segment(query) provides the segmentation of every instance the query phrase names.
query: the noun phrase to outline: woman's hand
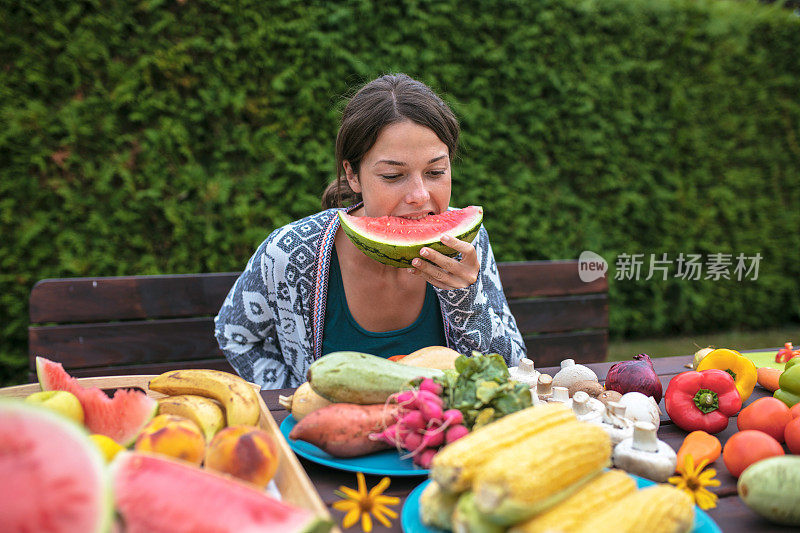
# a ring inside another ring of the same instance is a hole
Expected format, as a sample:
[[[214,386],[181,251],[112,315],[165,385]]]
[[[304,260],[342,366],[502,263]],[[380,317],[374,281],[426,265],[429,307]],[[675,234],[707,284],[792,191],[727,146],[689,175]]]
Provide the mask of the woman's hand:
[[[413,274],[422,276],[430,283],[436,287],[444,289],[456,289],[465,288],[473,284],[477,279],[480,265],[476,250],[471,244],[448,235],[444,235],[441,239],[442,243],[460,253],[462,257],[461,261],[446,256],[428,247],[421,248],[420,255],[426,260],[415,258],[412,262],[413,268],[408,270]]]

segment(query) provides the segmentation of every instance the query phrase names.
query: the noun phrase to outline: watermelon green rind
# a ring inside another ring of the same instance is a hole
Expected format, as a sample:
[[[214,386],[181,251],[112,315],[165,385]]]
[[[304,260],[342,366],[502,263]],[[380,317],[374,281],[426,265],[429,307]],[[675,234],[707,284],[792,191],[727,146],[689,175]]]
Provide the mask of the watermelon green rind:
[[[152,533],[188,533],[197,531],[244,532],[255,531],[281,533],[326,533],[334,526],[330,517],[321,517],[311,510],[297,507],[269,496],[265,492],[226,475],[177,460],[146,453],[125,451],[118,454],[111,465],[116,507],[126,526],[127,533],[147,532]]]
[[[36,357],[37,376],[42,390],[64,390],[72,393],[79,399],[84,411],[84,425],[91,433],[102,434],[111,438],[124,447],[132,446],[141,431],[156,414],[158,409],[158,404],[156,400],[137,390],[119,389],[115,392],[114,397],[110,398],[99,388],[85,388],[65,371],[61,363],[54,362],[42,357]]]
[[[10,472],[3,472],[2,483],[12,497],[0,496],[0,511],[5,527],[15,530],[12,515],[21,512],[25,527],[36,528],[38,519],[50,531],[67,531],[107,532],[111,528],[114,512],[111,478],[103,456],[84,428],[75,422],[47,408],[17,400],[0,398],[0,432],[5,465],[22,469],[21,479],[13,479]],[[24,498],[27,491],[20,485],[31,482],[35,484],[38,498],[25,498],[25,503],[14,498]],[[65,496],[71,507],[67,509],[54,508],[53,497]],[[75,523],[85,516],[93,524],[86,529]],[[50,448],[48,457],[34,457],[35,452],[42,452]],[[75,454],[85,459],[81,464],[74,464]],[[24,427],[14,427],[15,418]],[[33,429],[41,430],[41,434],[32,434]],[[25,516],[26,512],[34,513],[36,516]],[[21,439],[16,447],[14,439]],[[3,429],[12,430],[4,435]],[[4,503],[11,506],[4,510]],[[70,449],[73,444],[78,449]],[[87,504],[87,496],[92,499]],[[36,504],[43,506],[37,510]],[[53,516],[49,521],[47,515]]]
[[[353,217],[341,209],[338,213],[341,226],[347,236],[356,247],[371,258],[384,264],[399,268],[409,268],[414,258],[419,258],[421,248],[428,247],[450,257],[456,256],[457,252],[441,243],[440,239],[443,234],[450,234],[463,241],[472,242],[479,232],[484,212],[480,206],[471,206],[461,210],[449,211],[448,214],[462,212],[465,218],[447,230],[436,232],[416,241],[411,237],[403,244],[393,235],[382,235],[378,232],[366,228],[364,224],[359,224],[361,217]],[[418,223],[423,226],[425,218]]]

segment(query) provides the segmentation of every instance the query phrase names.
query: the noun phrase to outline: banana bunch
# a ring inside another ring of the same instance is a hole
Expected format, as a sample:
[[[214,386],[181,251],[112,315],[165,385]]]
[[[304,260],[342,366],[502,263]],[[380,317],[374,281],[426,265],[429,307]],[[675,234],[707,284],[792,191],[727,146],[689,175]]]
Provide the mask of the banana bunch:
[[[258,392],[252,385],[243,379],[230,373],[207,369],[186,369],[169,371],[158,376],[149,382],[149,389],[168,395],[159,401],[159,414],[172,414],[188,418],[196,423],[204,432],[207,442],[223,427],[243,424],[253,426],[257,425],[260,414]]]

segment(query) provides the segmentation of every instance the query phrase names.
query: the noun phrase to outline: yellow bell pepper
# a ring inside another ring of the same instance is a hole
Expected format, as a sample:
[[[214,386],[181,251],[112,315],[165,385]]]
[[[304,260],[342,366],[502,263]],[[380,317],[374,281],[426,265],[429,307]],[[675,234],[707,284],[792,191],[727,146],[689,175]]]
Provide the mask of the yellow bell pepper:
[[[700,371],[708,369],[720,369],[729,373],[734,379],[736,388],[740,395],[743,402],[752,394],[757,380],[757,370],[755,364],[747,358],[741,355],[738,351],[727,349],[716,349],[704,357],[698,365],[696,370]]]

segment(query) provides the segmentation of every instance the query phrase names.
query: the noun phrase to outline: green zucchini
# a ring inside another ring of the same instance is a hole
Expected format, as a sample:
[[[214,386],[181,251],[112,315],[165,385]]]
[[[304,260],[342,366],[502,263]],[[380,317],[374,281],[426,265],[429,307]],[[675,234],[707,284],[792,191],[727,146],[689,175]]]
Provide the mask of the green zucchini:
[[[798,506],[798,494],[800,494],[800,457],[791,455],[772,457],[756,462],[743,471],[737,482],[737,488],[739,496],[750,509],[773,522],[786,525],[800,526],[800,506]]]
[[[410,381],[420,377],[441,377],[445,374],[441,370],[403,365],[380,357],[364,353],[343,351],[327,354],[310,365],[307,375],[308,382],[316,393],[332,402],[339,403],[372,404],[385,402],[391,394],[401,391],[408,386]]]

